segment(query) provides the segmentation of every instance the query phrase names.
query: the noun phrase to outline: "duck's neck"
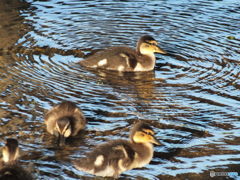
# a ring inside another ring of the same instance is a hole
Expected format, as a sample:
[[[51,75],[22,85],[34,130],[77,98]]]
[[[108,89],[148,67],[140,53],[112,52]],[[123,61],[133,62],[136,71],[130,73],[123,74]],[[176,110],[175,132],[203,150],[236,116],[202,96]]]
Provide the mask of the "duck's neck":
[[[155,53],[146,53],[148,54],[144,54],[142,55],[148,57],[146,59],[148,60],[143,62],[144,64],[144,62],[148,63],[149,67],[149,68],[153,69],[156,63],[156,58],[154,54]]]
[[[140,46],[140,44],[142,43],[138,42],[136,47],[136,51],[138,55],[141,55]]]
[[[136,153],[134,166],[137,167],[142,167],[150,162],[153,156],[154,149],[152,144],[150,143],[133,143],[133,146]]]
[[[138,61],[137,65],[134,70],[135,71],[150,71],[154,69],[156,61],[155,56],[154,54],[149,54],[145,55],[140,55],[140,57]]]
[[[143,61],[139,62],[141,66],[142,65],[144,67],[146,67],[146,71],[153,70],[156,62],[156,58],[154,54],[154,52],[151,52],[147,51],[143,48],[141,48],[141,42],[138,42],[137,44],[136,51],[141,60]]]

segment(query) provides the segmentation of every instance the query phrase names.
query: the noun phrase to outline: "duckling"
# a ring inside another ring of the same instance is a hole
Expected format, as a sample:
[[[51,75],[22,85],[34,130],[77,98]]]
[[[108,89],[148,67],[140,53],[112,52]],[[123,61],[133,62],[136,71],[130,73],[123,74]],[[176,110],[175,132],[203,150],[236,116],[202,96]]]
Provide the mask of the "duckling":
[[[79,108],[77,107],[75,103],[69,101],[65,101],[55,106],[45,114],[45,123],[47,127],[47,131],[51,134],[56,136],[58,139],[58,143],[60,146],[65,144],[65,139],[71,136],[76,136],[79,132],[80,130],[84,129],[86,124],[86,120],[83,114]]]
[[[73,161],[74,166],[79,170],[98,176],[107,177],[112,177],[117,178],[122,172],[136,168],[142,167],[149,163],[153,156],[153,150],[154,152],[153,144],[160,145],[160,143],[154,136],[154,132],[152,128],[147,124],[142,122],[137,122],[134,126],[130,134],[130,141],[121,139],[108,142],[97,146],[93,151],[86,154],[86,157]]]
[[[3,155],[0,167],[0,180],[31,180],[33,179],[32,175],[19,165],[18,166],[19,151],[18,142],[16,139],[12,139],[10,138],[6,140],[6,144],[3,148],[2,151],[2,155]]]
[[[154,53],[157,53],[166,54],[167,52],[157,46],[157,41],[152,37],[148,35],[144,35],[138,40],[136,50],[133,49],[128,47],[112,47],[108,49],[101,51],[100,51],[93,55],[79,62],[80,65],[91,68],[98,68],[117,71],[124,72],[148,71],[149,71],[153,70],[155,65],[156,59]]]

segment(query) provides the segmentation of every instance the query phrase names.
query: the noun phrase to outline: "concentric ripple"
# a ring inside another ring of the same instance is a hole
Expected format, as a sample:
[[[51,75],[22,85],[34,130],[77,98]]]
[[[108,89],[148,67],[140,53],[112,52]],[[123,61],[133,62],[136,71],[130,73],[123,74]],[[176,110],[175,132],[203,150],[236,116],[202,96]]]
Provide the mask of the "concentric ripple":
[[[93,176],[77,170],[72,166],[71,161],[76,158],[82,157],[84,153],[98,144],[112,139],[127,138],[132,125],[137,120],[142,120],[152,124],[162,145],[155,148],[154,157],[150,164],[143,168],[132,170],[122,174],[120,179],[210,179],[210,172],[236,172],[240,175],[239,141],[240,74],[240,52],[239,48],[240,40],[240,16],[239,12],[240,8],[238,0],[226,1],[189,1],[185,0],[177,1],[101,1],[82,1],[60,0],[38,1],[30,0],[26,2],[15,0],[15,5],[3,0],[0,13],[4,20],[0,22],[1,41],[0,52],[0,126],[0,138],[17,137],[24,152],[22,159],[23,166],[34,165],[33,172],[37,179],[94,179]],[[143,34],[149,34],[159,41],[159,45],[168,52],[168,56],[156,55],[157,61],[154,72],[134,73],[122,73],[99,70],[90,71],[79,66],[76,62],[101,49],[111,46],[125,45],[135,47],[137,39]],[[55,104],[64,100],[74,101],[82,110],[88,121],[87,129],[77,137],[70,139],[65,147],[60,149],[55,145],[54,140],[46,131],[43,121],[44,113]]]

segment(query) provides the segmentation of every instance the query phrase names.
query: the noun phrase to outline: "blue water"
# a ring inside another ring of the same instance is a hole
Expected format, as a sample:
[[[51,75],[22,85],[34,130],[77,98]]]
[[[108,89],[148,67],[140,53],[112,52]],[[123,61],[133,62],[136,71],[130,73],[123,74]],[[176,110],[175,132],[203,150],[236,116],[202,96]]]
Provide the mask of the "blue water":
[[[240,174],[239,169],[240,159],[239,155],[240,101],[240,53],[239,49],[240,39],[240,13],[240,6],[238,0],[206,1],[201,0],[195,1],[172,1],[112,1],[72,1],[68,0],[36,1],[31,0],[10,2],[3,0],[0,4],[1,25],[0,34],[0,82],[0,146],[6,137],[17,137],[24,152],[21,162],[23,166],[34,165],[33,174],[39,179],[94,179],[94,176],[75,170],[70,161],[81,156],[97,144],[113,139],[127,138],[132,125],[136,119],[147,121],[153,125],[159,139],[163,145],[156,147],[154,157],[151,163],[145,167],[125,172],[121,175],[121,179],[206,179],[210,178],[210,171],[219,172],[236,172]],[[135,47],[138,38],[145,34],[149,34],[159,41],[160,46],[169,52],[168,56],[156,55],[157,61],[155,71],[146,73],[130,73],[122,74],[104,71],[88,71],[76,63],[95,51],[111,46],[125,45]],[[46,131],[43,121],[44,113],[55,104],[64,100],[74,101],[82,110],[88,120],[87,130],[77,138],[70,139],[66,147],[62,149],[56,148],[52,138]]]

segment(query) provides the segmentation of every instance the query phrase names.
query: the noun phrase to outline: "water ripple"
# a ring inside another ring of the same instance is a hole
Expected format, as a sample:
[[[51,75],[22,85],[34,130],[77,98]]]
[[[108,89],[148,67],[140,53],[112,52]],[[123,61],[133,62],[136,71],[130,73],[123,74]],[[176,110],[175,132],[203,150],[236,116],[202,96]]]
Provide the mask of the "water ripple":
[[[75,170],[70,163],[72,159],[82,157],[83,153],[98,144],[111,139],[127,138],[132,124],[138,119],[146,121],[154,125],[158,137],[163,145],[157,148],[152,162],[144,168],[128,171],[120,177],[124,179],[134,179],[141,178],[152,179],[180,177],[192,179],[192,174],[209,178],[209,170],[217,171],[222,168],[224,172],[234,167],[239,167],[238,147],[239,135],[240,80],[239,55],[239,4],[237,0],[227,1],[155,1],[149,2],[142,0],[134,2],[126,1],[113,2],[91,1],[35,1],[28,0],[21,12],[9,14],[9,18],[18,25],[24,22],[20,29],[23,33],[21,37],[13,35],[19,39],[15,45],[7,48],[0,48],[0,79],[1,83],[0,92],[0,133],[0,137],[18,137],[22,148],[27,154],[24,158],[24,163],[33,162],[36,168],[34,173],[37,177],[59,179],[95,179],[91,175]],[[161,47],[169,52],[168,56],[157,55],[157,62],[154,72],[142,73],[118,73],[101,70],[89,71],[75,63],[92,53],[109,46],[125,45],[135,47],[137,39],[144,34],[149,34],[155,37],[159,42]],[[64,149],[55,148],[54,140],[46,131],[43,122],[44,112],[62,100],[70,100],[76,102],[83,111],[88,121],[87,129],[79,137],[71,139]],[[0,23],[3,28],[15,27],[15,23],[4,26]],[[11,34],[18,33],[11,29]],[[0,36],[0,41],[5,39]]]

